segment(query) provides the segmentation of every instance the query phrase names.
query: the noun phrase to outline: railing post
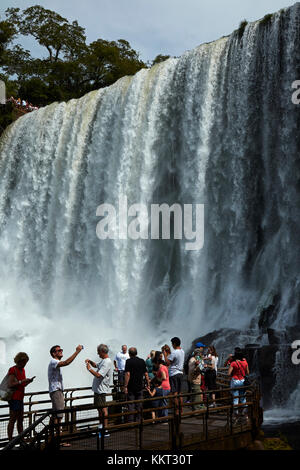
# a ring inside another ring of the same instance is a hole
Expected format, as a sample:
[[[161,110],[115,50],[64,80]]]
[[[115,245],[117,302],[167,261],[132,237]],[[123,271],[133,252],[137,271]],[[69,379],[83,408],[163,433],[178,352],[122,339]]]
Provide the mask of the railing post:
[[[182,412],[183,404],[183,397],[181,397],[181,392],[178,396],[178,411],[179,409],[178,418],[178,424],[180,427],[181,421]]]
[[[143,401],[141,404],[141,407],[139,415],[140,420],[139,429],[139,449],[142,450],[143,446]]]
[[[207,442],[208,439],[208,426],[209,410],[209,393],[207,393],[206,396],[206,417],[205,434],[205,438]]]
[[[32,393],[29,398],[28,413],[29,422],[29,426],[33,425],[32,424],[32,412],[31,414],[32,408]],[[32,431],[30,431],[30,439],[32,436]]]
[[[100,433],[101,431],[101,450],[104,450],[104,446],[105,434],[105,427],[104,420],[103,418],[103,423]],[[98,429],[98,433],[99,435],[99,431]]]
[[[176,412],[176,404],[175,400],[177,399],[173,398],[172,399],[173,414],[174,424],[174,436],[176,444],[176,446],[178,445],[179,441],[179,422],[178,415]],[[173,396],[174,397],[174,393]]]
[[[72,432],[76,431],[76,409],[75,411],[73,407],[71,404],[70,411],[70,425],[69,427],[70,433],[74,433]]]
[[[234,407],[233,402],[234,398],[232,396],[231,400],[230,415],[230,433],[232,436],[233,432],[233,411]]]
[[[171,442],[172,450],[176,450],[176,435],[174,421],[174,415],[170,421],[169,419],[169,430],[170,438]]]

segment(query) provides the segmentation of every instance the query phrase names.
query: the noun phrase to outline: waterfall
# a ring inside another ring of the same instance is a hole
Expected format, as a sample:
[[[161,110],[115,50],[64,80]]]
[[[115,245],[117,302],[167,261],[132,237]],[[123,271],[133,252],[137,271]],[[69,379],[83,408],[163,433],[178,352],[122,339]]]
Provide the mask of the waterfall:
[[[11,355],[21,345],[35,356],[45,357],[52,343],[84,343],[93,352],[99,342],[107,343],[117,350],[124,342],[135,344],[143,350],[160,346],[174,335],[181,336],[185,343],[218,327],[247,328],[257,316],[258,306],[266,306],[267,299],[275,294],[281,298],[274,326],[299,324],[300,199],[299,194],[300,169],[299,106],[292,103],[292,83],[299,78],[300,24],[300,2],[292,7],[278,12],[267,22],[254,22],[228,36],[141,71],[132,77],[124,77],[113,85],[67,103],[54,103],[24,116],[7,129],[0,141],[0,282],[1,336],[11,339]],[[128,197],[128,203],[205,204],[205,240],[203,250],[185,251],[185,240],[99,240],[96,235],[96,208],[104,202],[117,207],[121,195]]]

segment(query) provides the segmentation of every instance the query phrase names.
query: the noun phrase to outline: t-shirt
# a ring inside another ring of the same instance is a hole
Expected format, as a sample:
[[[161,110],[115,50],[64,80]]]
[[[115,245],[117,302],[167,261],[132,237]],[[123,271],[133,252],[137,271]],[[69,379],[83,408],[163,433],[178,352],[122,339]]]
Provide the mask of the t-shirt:
[[[205,363],[212,366],[212,368],[216,370],[217,373],[217,366],[218,360],[218,356],[214,356],[210,354],[205,358]]]
[[[231,364],[230,364],[233,369],[232,374],[232,378],[238,380],[242,380],[245,378],[247,366],[248,366],[247,362],[245,359],[241,361],[232,361]]]
[[[166,390],[170,390],[169,376],[169,372],[167,367],[165,365],[161,364],[158,371],[157,372],[156,376],[158,377],[156,378],[161,378],[162,376],[162,372],[165,372],[166,376],[166,379],[164,380],[162,380],[162,389]]]
[[[8,374],[9,375],[13,375],[18,381],[26,379],[25,370],[24,368],[20,369],[18,367],[14,366],[9,369]],[[25,384],[20,384],[22,385],[18,385],[15,387],[15,391],[10,399],[14,400],[18,400],[23,401],[25,392]]]
[[[110,393],[110,384],[111,374],[112,362],[110,358],[103,358],[97,365],[97,372],[102,375],[101,376],[100,378],[94,377],[92,387],[92,389],[94,393],[103,394]]]
[[[128,384],[128,391],[136,393],[142,391],[144,387],[143,379],[144,375],[147,371],[145,362],[142,358],[134,357],[126,361],[125,369],[125,373],[130,371],[130,378]]]
[[[127,359],[129,359],[129,354],[127,353],[118,352],[115,357],[115,362],[116,360],[118,370],[125,370],[125,364]]]
[[[181,349],[175,349],[167,358],[171,363],[169,367],[169,376],[171,377],[178,374],[183,374],[184,358],[184,351]]]
[[[57,390],[62,390],[63,392],[63,379],[61,371],[61,368],[57,366],[60,361],[58,359],[52,358],[50,361],[48,368],[49,393],[51,393]]]

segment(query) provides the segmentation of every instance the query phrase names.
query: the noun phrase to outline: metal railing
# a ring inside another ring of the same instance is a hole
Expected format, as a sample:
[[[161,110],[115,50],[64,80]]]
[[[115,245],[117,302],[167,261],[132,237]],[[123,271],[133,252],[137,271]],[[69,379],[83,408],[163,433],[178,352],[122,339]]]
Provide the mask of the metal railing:
[[[182,449],[194,442],[199,443],[205,441],[248,431],[255,435],[262,421],[262,411],[260,407],[260,389],[255,383],[247,387],[242,387],[233,390],[244,390],[247,398],[246,404],[233,405],[232,388],[224,387],[201,393],[183,393],[178,396],[174,395],[168,395],[168,406],[150,407],[157,397],[131,401],[115,401],[107,402],[108,414],[108,426],[99,431],[98,427],[99,421],[98,411],[93,404],[74,405],[75,400],[81,398],[69,396],[70,405],[63,410],[64,418],[62,425],[55,424],[54,419],[56,412],[49,410],[45,411],[41,410],[36,412],[35,419],[22,434],[16,437],[4,447],[5,451],[21,446],[31,449],[45,450],[58,449],[66,442],[72,442],[72,449],[109,449],[113,450],[148,449]],[[168,415],[162,417],[152,416],[160,410],[168,410]],[[128,404],[140,406],[140,410],[128,411]],[[216,395],[214,402],[216,406],[212,407],[211,393]],[[184,401],[185,398],[193,400],[195,396],[200,397],[197,401]],[[67,393],[78,391],[78,389],[67,389]],[[107,430],[110,435],[109,439],[104,435]],[[203,409],[195,409],[196,405],[201,405]],[[83,388],[79,390],[85,390],[90,388]]]
[[[25,393],[24,404],[24,423],[26,427],[30,427],[36,421],[36,417],[42,412],[47,411],[51,406],[51,402],[48,391],[40,391],[38,392]],[[70,388],[64,390],[65,406],[68,407],[78,400],[86,401],[91,399],[93,395],[91,387],[83,387],[79,388]],[[0,448],[7,439],[7,426],[9,418],[9,404],[2,401],[0,407]],[[91,393],[83,395],[82,392],[86,392],[88,391]],[[48,398],[41,399],[45,396]]]

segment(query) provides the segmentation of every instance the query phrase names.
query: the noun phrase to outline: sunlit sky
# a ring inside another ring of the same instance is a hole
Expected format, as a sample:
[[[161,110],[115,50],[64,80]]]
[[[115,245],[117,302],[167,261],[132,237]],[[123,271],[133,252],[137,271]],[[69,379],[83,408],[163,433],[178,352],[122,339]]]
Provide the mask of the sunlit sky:
[[[139,52],[142,59],[146,61],[151,60],[158,54],[179,56],[185,51],[193,48],[204,42],[208,42],[230,33],[237,28],[242,20],[253,21],[262,17],[268,13],[274,12],[282,8],[293,5],[296,1],[282,0],[164,0],[38,0],[1,0],[0,13],[3,18],[6,7],[18,7],[22,9],[38,4],[57,12],[71,21],[78,20],[79,24],[86,28],[87,40],[91,42],[99,38],[110,40],[124,39],[128,40],[133,48]],[[33,39],[27,38],[18,41],[36,55],[41,53]]]

